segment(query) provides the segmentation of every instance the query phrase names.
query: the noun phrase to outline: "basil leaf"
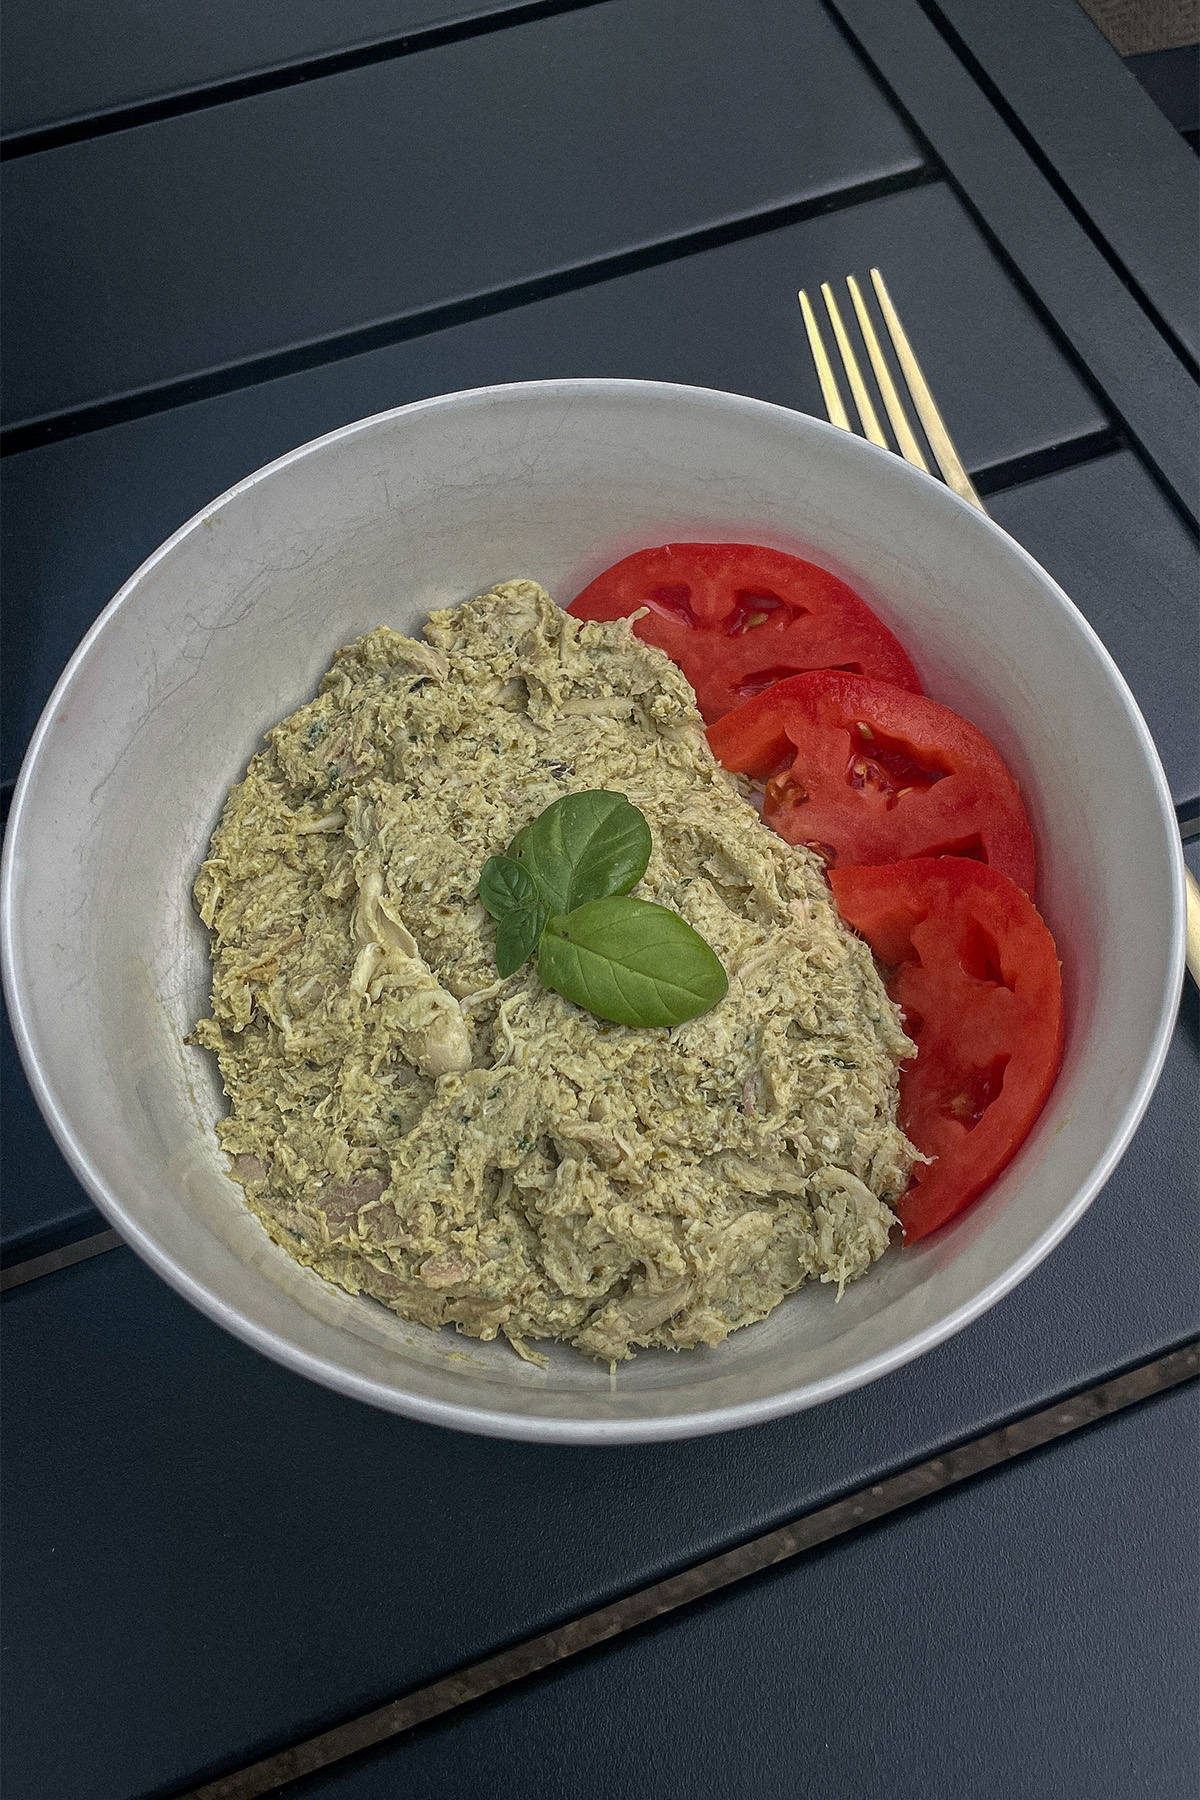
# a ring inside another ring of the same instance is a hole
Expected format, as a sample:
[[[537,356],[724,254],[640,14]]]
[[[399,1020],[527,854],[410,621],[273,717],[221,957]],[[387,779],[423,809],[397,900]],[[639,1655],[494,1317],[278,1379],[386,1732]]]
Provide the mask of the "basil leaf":
[[[551,914],[567,914],[586,903],[603,897],[626,894],[644,875],[651,849],[651,835],[645,816],[621,794],[604,790],[592,790],[560,798],[515,836],[507,855],[530,872]]]
[[[540,906],[540,895],[532,876],[520,863],[507,856],[491,856],[484,865],[479,878],[478,887],[480,900],[492,917],[499,920],[513,910]]]
[[[546,909],[539,903],[534,906],[512,908],[500,918],[497,929],[495,956],[498,973],[502,978],[511,975],[527,961],[537,946],[547,920]]]
[[[479,899],[498,924],[496,939],[496,965],[501,978],[511,975],[533,954],[549,914],[531,875],[521,864],[506,856],[492,856],[485,864],[479,878]]]
[[[521,864],[506,856],[492,856],[484,865],[478,883],[481,902],[498,923],[496,939],[496,964],[501,978],[514,973],[533,953],[549,915],[532,876]]]
[[[606,897],[587,903],[565,916],[551,917],[542,935],[538,951],[538,971],[542,984],[601,1018],[633,1027],[673,1026],[706,1012],[727,993],[725,970],[709,945],[677,914],[660,906],[628,898]]]

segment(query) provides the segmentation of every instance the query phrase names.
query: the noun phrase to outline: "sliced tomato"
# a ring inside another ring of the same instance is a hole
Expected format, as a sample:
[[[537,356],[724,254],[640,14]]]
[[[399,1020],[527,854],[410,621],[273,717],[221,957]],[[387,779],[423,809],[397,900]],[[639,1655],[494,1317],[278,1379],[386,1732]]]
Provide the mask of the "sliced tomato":
[[[817,846],[830,867],[894,862],[913,857],[963,856],[988,864],[1032,895],[1035,871],[1033,839],[1017,786],[992,744],[975,726],[935,701],[865,677],[826,671],[791,677],[717,722],[707,734],[715,756],[725,767],[767,780],[763,815],[787,841]]]
[[[1060,970],[1053,938],[1028,897],[997,871],[968,859],[943,858],[831,870],[829,879],[840,914],[868,943],[881,962],[894,966],[887,991],[904,1013],[906,1030],[919,1052],[900,1072],[900,1123],[917,1148],[936,1160],[915,1169],[912,1185],[896,1206],[907,1241],[916,1241],[954,1218],[1004,1169],[1040,1114],[1056,1078],[1062,1056],[1063,1014]]]
[[[641,550],[621,560],[593,580],[567,608],[575,617],[610,621],[647,607],[650,611],[633,626],[637,636],[663,650],[680,667],[695,690],[702,715],[709,724],[778,681],[810,669],[839,668],[874,676],[917,694],[922,691],[915,668],[898,640],[853,590],[825,569],[789,554],[754,545],[686,543]]]

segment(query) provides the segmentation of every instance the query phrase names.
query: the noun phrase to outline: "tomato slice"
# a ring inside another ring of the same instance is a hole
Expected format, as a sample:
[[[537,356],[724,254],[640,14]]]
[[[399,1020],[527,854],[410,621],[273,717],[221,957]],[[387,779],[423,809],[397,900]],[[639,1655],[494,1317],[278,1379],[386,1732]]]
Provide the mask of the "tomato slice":
[[[763,816],[788,842],[815,845],[831,867],[894,862],[913,857],[963,856],[988,864],[1032,895],[1035,872],[1033,838],[1017,786],[991,743],[976,727],[934,700],[864,677],[826,671],[791,677],[717,722],[707,734],[715,756],[727,768],[768,779]]]
[[[936,1161],[915,1169],[913,1183],[896,1206],[908,1242],[922,1238],[959,1214],[1008,1164],[1039,1115],[1057,1076],[1062,1054],[1063,1020],[1061,977],[1053,938],[1028,897],[997,871],[967,859],[916,859],[889,865],[833,869],[828,876],[840,914],[868,943],[881,962],[895,966],[887,991],[905,1014],[905,1028],[919,1052],[901,1071],[899,1119],[913,1144]]]
[[[873,676],[918,694],[923,691],[914,666],[897,639],[854,591],[828,571],[792,555],[755,545],[686,543],[641,550],[619,561],[593,580],[567,608],[575,617],[609,621],[649,608],[633,628],[639,637],[663,650],[680,667],[695,690],[701,714],[709,724],[778,681],[809,669],[840,668]]]

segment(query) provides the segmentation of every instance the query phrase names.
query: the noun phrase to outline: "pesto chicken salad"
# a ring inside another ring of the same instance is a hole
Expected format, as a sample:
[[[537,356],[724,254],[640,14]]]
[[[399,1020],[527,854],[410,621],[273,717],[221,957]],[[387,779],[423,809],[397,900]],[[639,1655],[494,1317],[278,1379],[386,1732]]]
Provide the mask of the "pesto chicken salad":
[[[216,1054],[231,1108],[217,1131],[247,1202],[276,1243],[326,1279],[425,1325],[508,1342],[535,1361],[539,1339],[560,1339],[611,1365],[646,1347],[717,1345],[734,1329],[762,1319],[808,1278],[844,1285],[883,1254],[917,1155],[896,1121],[899,1066],[913,1052],[867,946],[840,922],[818,856],[770,832],[710,750],[691,685],[663,651],[638,639],[629,621],[571,618],[532,580],[515,580],[432,618],[418,641],[382,626],[337,653],[316,698],[275,727],[227,802],[194,891],[212,938],[213,998],[193,1040]],[[594,882],[559,905],[530,845],[561,844],[582,819],[595,844],[619,846]],[[641,1013],[647,980],[664,1002]]]

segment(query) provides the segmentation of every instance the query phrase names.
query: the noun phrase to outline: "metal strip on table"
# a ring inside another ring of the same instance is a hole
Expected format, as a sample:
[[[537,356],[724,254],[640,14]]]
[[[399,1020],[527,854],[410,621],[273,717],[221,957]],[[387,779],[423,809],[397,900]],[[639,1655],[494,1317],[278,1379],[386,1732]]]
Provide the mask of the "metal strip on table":
[[[1195,1446],[1200,1427],[1200,1396],[1193,1382],[893,1517],[545,1672],[464,1707],[287,1788],[296,1800],[459,1799],[463,1773],[493,1800],[571,1800],[602,1793],[626,1800],[692,1800],[710,1794],[832,1800],[884,1794],[906,1800],[997,1800],[1052,1795],[1191,1800],[1200,1753],[1195,1617],[1200,1605],[1196,1555]],[[248,1800],[264,1791],[251,1769],[181,1800]]]
[[[123,1246],[124,1240],[114,1228],[107,1228],[88,1236],[76,1238],[59,1247],[5,1266],[0,1271],[0,1292],[6,1292],[25,1283],[42,1278],[109,1250]]]
[[[1200,353],[1200,219],[1197,215],[1197,159],[1180,134],[1171,126],[1080,5],[1044,0],[1006,0],[1003,8],[973,0],[930,0],[931,14],[1018,131],[1040,167],[1048,170],[1147,308],[1194,363]]]
[[[1030,293],[1034,295],[1192,526],[1200,520],[1200,436],[1196,430],[1196,383],[1115,269],[995,110],[917,0],[826,0],[926,139]]]
[[[256,1800],[291,1781],[337,1763],[490,1694],[715,1594],[1006,1464],[1196,1378],[1200,1371],[1200,1343],[1194,1342],[1177,1351],[895,1475],[712,1559],[332,1730],[192,1791],[186,1800]]]
[[[609,0],[602,4],[5,164],[0,173],[5,206],[6,336],[3,413],[6,430],[73,417],[98,407],[193,397],[192,379],[248,381],[285,353],[317,362],[346,348],[396,337],[452,307],[494,307],[511,288],[578,278],[579,271],[650,253],[689,234],[732,229],[765,210],[814,209],[841,189],[919,176],[924,157],[818,3],[804,0]]]
[[[284,10],[270,0],[210,0],[201,8],[146,9],[135,0],[110,0],[102,9],[78,6],[74,0],[10,0],[5,9],[5,55],[0,74],[1,145],[4,156],[32,154],[94,136],[359,67],[590,4],[603,0],[341,0],[337,8],[295,0]],[[61,53],[69,40],[73,54]]]

